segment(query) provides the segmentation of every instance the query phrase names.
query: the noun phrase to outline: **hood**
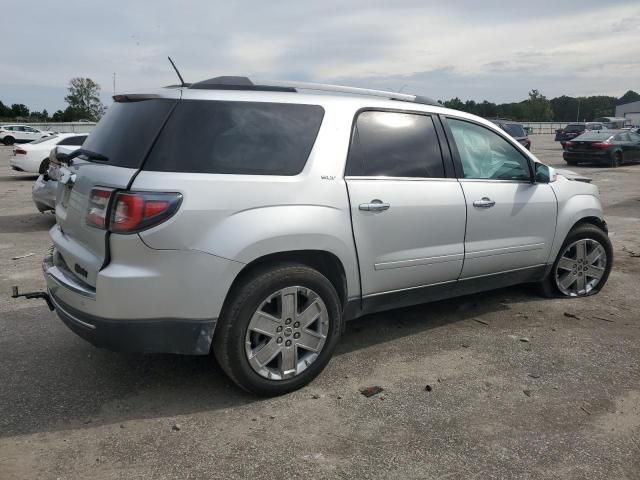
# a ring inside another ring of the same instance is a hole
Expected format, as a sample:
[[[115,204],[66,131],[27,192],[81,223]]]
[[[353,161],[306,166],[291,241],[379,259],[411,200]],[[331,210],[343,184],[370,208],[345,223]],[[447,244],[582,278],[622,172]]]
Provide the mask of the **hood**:
[[[564,177],[570,180],[588,183],[591,183],[592,179],[579,174],[579,173],[570,170],[564,169],[554,169],[555,173]]]

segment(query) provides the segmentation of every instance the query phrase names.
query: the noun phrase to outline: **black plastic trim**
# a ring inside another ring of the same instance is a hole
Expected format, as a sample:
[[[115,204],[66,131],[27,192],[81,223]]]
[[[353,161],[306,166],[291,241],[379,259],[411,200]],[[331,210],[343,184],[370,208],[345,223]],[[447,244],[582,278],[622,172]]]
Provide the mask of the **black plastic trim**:
[[[211,343],[217,319],[183,319],[161,318],[139,320],[109,319],[94,316],[78,310],[66,304],[58,298],[49,289],[49,296],[60,319],[75,333],[95,346],[108,349],[114,351],[136,353],[168,353],[192,355],[206,355],[210,353]]]

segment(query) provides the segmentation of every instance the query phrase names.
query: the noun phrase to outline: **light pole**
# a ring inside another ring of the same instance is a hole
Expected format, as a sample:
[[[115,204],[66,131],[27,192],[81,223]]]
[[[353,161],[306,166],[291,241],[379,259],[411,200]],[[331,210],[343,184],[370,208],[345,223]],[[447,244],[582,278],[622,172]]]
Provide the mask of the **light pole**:
[[[116,74],[114,71],[113,76],[113,95],[115,95],[116,89]]]
[[[580,105],[580,98],[577,99],[578,103],[576,119],[576,123],[577,122],[579,121]]]

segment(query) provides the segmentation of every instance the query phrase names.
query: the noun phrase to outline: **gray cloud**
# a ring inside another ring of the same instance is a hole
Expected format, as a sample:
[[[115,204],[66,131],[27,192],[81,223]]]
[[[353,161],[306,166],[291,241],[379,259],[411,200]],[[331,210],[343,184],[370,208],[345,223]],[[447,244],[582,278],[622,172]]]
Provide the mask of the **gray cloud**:
[[[171,54],[189,81],[225,74],[245,74],[256,77],[344,83],[357,86],[403,90],[442,98],[458,97],[502,101],[520,100],[534,87],[548,95],[601,93],[619,95],[629,88],[638,89],[640,44],[636,39],[640,6],[636,0],[582,0],[577,10],[574,3],[540,0],[533,4],[495,0],[446,2],[415,0],[399,0],[392,3],[379,0],[300,2],[246,0],[213,4],[204,0],[139,2],[116,0],[107,3],[67,0],[62,3],[14,2],[10,16],[0,16],[5,46],[0,61],[0,100],[6,103],[25,102],[33,109],[63,109],[66,84],[72,76],[89,76],[102,84],[105,102],[111,93],[111,75],[117,71],[118,90],[132,90],[175,83],[176,79],[165,57]]]

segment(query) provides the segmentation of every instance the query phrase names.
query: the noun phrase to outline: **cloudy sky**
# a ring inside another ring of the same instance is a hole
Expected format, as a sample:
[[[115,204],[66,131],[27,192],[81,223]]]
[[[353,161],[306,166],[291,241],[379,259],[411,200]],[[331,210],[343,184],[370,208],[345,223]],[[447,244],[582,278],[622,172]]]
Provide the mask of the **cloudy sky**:
[[[481,0],[406,0],[240,1],[183,0],[125,1],[66,0],[62,2],[33,0],[12,2],[9,16],[5,8],[0,16],[3,48],[0,57],[0,100],[6,103],[25,103],[33,110],[63,108],[67,82],[73,76],[91,77],[101,85],[105,104],[112,93],[112,74],[116,72],[116,91],[127,91],[177,82],[166,58],[170,54],[188,82],[220,75],[246,75],[259,78],[313,81],[398,90],[444,99],[455,97],[498,102],[522,100],[535,87],[547,96],[605,94],[619,96],[629,89],[640,91],[640,0]]]

